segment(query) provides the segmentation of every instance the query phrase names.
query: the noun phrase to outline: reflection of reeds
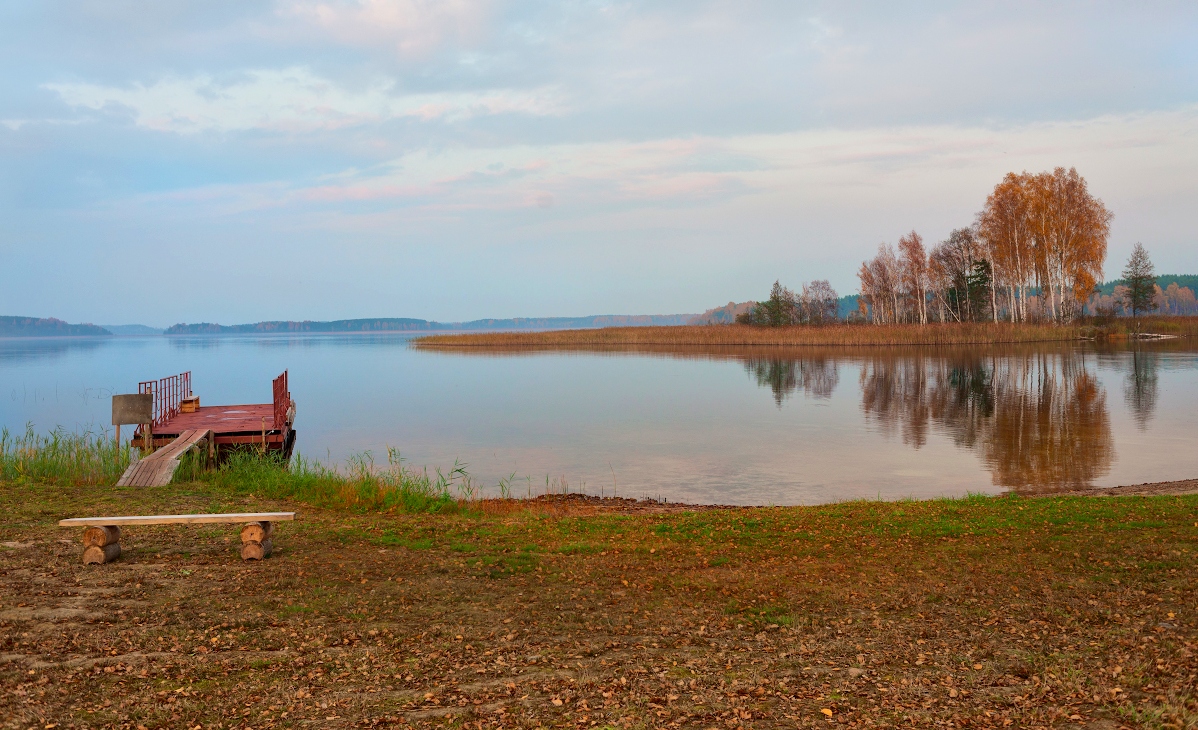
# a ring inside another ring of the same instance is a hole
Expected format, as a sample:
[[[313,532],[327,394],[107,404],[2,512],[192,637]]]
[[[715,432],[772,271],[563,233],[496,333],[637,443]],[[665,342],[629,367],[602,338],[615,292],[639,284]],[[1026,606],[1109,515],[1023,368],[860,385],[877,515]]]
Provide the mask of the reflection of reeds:
[[[626,346],[800,346],[823,345],[846,346],[976,344],[1072,340],[1080,336],[1079,328],[1027,324],[954,323],[950,324],[880,326],[847,324],[827,326],[759,327],[731,325],[603,328],[599,329],[429,335],[412,341],[417,348],[442,349],[489,347],[532,347],[555,348]]]
[[[57,429],[44,436],[36,434],[30,424],[23,435],[15,436],[6,429],[0,430],[0,479],[7,481],[34,481],[56,484],[91,485],[114,483],[129,464],[130,451],[128,446],[118,446],[114,440],[103,433],[84,432],[80,434],[70,433]]]

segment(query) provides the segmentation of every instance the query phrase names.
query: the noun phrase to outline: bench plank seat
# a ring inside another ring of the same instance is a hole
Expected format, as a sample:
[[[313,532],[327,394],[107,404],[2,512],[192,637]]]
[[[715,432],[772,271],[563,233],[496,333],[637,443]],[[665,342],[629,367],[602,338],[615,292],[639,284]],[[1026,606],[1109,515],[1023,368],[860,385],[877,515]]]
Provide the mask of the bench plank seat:
[[[104,526],[137,525],[193,524],[215,523],[220,524],[231,524],[266,521],[270,522],[295,520],[295,512],[262,512],[256,513],[201,514],[133,516],[94,517],[62,519],[57,523],[61,526]]]

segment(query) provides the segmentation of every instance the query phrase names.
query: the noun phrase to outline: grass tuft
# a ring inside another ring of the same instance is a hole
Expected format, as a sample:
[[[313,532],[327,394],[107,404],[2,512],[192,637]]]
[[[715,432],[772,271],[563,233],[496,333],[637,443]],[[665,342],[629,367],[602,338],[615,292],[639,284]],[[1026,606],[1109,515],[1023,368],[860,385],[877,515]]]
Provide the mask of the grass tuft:
[[[274,499],[292,499],[316,506],[361,512],[444,513],[461,511],[463,501],[451,494],[459,478],[468,479],[462,469],[456,468],[448,477],[438,472],[435,478],[426,471],[405,466],[396,451],[390,450],[386,467],[376,468],[369,452],[350,459],[345,471],[297,456],[288,464],[277,458],[264,457],[254,452],[235,453],[216,470],[191,474],[193,478],[234,492]]]
[[[30,423],[23,435],[14,435],[6,428],[0,431],[0,481],[19,482],[33,481],[58,485],[106,485],[115,483],[129,464],[130,450],[128,446],[119,446],[103,432],[69,433],[59,428],[45,435],[36,434]]]

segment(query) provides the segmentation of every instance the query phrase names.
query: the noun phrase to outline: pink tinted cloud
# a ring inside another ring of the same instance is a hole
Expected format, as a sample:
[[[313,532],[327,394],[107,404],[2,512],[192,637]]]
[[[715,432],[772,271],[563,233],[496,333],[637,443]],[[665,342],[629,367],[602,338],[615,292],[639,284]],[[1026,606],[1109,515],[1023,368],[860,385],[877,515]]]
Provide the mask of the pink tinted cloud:
[[[487,26],[491,12],[491,0],[297,0],[279,4],[279,14],[298,18],[325,33],[339,43],[357,47],[384,47],[393,49],[400,56],[424,56],[449,43],[467,44],[482,36]]]

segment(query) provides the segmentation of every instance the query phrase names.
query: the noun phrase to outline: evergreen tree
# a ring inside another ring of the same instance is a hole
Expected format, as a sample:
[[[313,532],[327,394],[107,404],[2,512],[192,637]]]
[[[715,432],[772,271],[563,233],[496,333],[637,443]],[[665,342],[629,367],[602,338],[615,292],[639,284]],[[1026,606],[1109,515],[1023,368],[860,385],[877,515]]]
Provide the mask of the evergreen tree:
[[[1156,281],[1154,266],[1142,244],[1136,242],[1131,255],[1122,273],[1126,286],[1125,305],[1134,318],[1141,313],[1156,309],[1155,295]]]
[[[771,290],[770,298],[764,302],[757,302],[749,312],[739,315],[736,319],[737,323],[774,327],[791,325],[798,323],[799,306],[798,299],[793,291],[781,285],[777,280]]]

